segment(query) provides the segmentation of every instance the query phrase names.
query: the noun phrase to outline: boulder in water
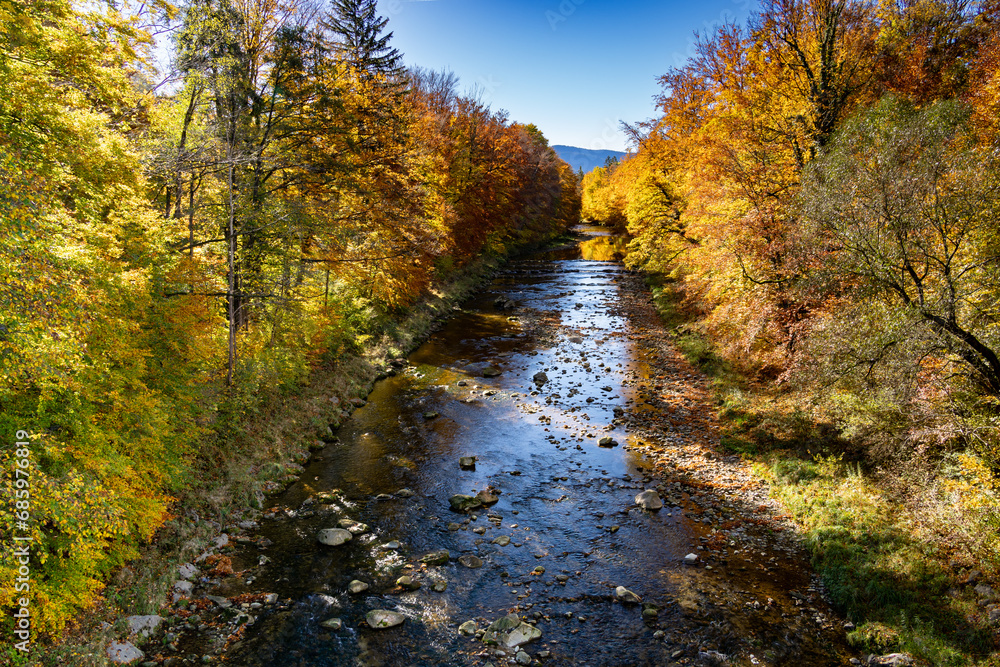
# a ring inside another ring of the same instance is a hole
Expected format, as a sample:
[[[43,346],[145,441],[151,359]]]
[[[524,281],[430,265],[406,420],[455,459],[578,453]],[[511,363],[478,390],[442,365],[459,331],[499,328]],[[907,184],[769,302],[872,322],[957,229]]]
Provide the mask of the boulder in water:
[[[320,543],[330,546],[339,546],[348,542],[352,539],[352,533],[347,530],[339,528],[324,529],[319,531],[317,538]]]
[[[461,512],[477,508],[482,506],[482,502],[479,498],[462,494],[456,494],[449,499],[450,506],[453,510]]]
[[[376,629],[385,629],[401,625],[405,620],[405,616],[396,612],[386,610],[376,609],[366,613],[366,621],[371,628]]]
[[[648,489],[642,492],[635,497],[635,503],[641,507],[648,510],[658,510],[662,508],[663,504],[656,490]]]

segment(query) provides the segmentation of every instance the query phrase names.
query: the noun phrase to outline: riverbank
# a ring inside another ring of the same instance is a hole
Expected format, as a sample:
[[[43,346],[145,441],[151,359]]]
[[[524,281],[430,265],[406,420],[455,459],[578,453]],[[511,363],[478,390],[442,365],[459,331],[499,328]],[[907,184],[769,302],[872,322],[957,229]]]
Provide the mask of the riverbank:
[[[336,441],[336,430],[365,400],[376,380],[396,372],[399,360],[434,332],[461,301],[477,290],[511,258],[542,246],[565,244],[570,237],[564,235],[543,243],[514,249],[508,257],[482,257],[433,288],[398,321],[386,319],[362,346],[319,364],[304,385],[264,398],[255,412],[243,416],[237,429],[225,434],[214,434],[193,466],[199,471],[190,477],[201,483],[181,491],[172,509],[173,517],[160,528],[139,559],[115,572],[97,605],[79,616],[55,643],[36,643],[28,660],[13,652],[0,657],[0,664],[26,664],[50,667],[95,667],[109,664],[107,646],[118,640],[143,641],[131,636],[127,617],[157,614],[170,599],[178,567],[219,544],[259,517],[268,496],[290,486],[299,476],[313,453]]]
[[[753,502],[761,501],[759,524],[791,538],[800,553],[806,554],[822,581],[824,594],[845,618],[846,638],[864,657],[899,652],[918,665],[992,666],[999,664],[1000,595],[996,594],[996,528],[989,518],[996,515],[997,501],[989,471],[972,457],[955,456],[951,471],[927,468],[924,460],[890,471],[877,469],[831,425],[818,422],[808,414],[808,398],[787,387],[759,386],[741,377],[719,357],[669,287],[652,280],[657,312],[670,336],[670,348],[679,351],[698,379],[692,387],[712,409],[709,414],[691,415],[710,432],[715,452],[735,467],[722,465],[711,448],[686,453],[671,449],[656,452],[664,465],[677,464],[696,480],[731,488],[745,485]]]

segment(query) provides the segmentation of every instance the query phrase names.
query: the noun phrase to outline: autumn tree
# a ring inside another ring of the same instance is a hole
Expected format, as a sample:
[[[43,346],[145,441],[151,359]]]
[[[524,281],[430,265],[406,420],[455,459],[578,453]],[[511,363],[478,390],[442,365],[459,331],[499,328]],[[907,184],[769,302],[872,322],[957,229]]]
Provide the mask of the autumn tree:
[[[954,102],[940,102],[920,110],[889,97],[847,126],[835,141],[829,154],[811,166],[802,196],[803,210],[815,235],[817,275],[836,282],[862,311],[872,300],[885,302],[893,320],[913,323],[911,329],[897,329],[894,336],[872,347],[872,339],[857,341],[852,335],[845,338],[860,346],[844,352],[868,371],[909,346],[907,339],[924,341],[924,354],[935,352],[961,367],[985,393],[1000,396],[1000,339],[996,335],[996,297],[1000,283],[1000,257],[993,239],[1000,220],[1000,173],[994,152],[979,150],[970,144],[966,110]]]
[[[144,27],[162,19],[149,14],[130,15],[114,3],[53,2],[0,4],[0,202],[0,423],[7,434],[25,430],[31,443],[31,519],[17,529],[13,478],[6,480],[0,515],[0,532],[7,541],[15,531],[32,538],[34,628],[56,634],[76,610],[92,604],[108,572],[132,558],[165,518],[172,475],[180,469],[192,435],[198,432],[183,397],[156,392],[151,352],[151,304],[158,276],[172,264],[160,240],[172,231],[148,204],[139,158],[130,139],[146,121],[152,101],[144,92],[151,71],[142,56],[153,41]],[[0,606],[9,607],[21,595],[14,589],[18,565],[9,553],[0,560]],[[5,447],[0,456],[12,470],[14,450]],[[153,4],[143,10],[169,14],[169,5]]]

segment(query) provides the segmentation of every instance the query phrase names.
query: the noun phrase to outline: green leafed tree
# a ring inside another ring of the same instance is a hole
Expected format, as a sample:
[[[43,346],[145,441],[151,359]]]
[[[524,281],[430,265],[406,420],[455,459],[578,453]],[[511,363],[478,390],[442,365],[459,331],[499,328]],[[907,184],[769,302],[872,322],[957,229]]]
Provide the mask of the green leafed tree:
[[[801,201],[812,238],[812,260],[829,293],[849,296],[861,309],[877,302],[879,310],[893,309],[895,321],[911,323],[906,327],[891,327],[893,334],[874,347],[848,337],[842,344],[851,348],[856,367],[870,374],[907,347],[919,341],[921,364],[932,355],[968,377],[987,396],[1000,396],[1000,334],[997,299],[1000,294],[1000,257],[996,237],[1000,221],[1000,165],[995,151],[973,145],[966,127],[967,112],[956,102],[941,102],[919,109],[906,102],[888,97],[868,112],[848,123],[832,144],[830,152],[807,170]]]

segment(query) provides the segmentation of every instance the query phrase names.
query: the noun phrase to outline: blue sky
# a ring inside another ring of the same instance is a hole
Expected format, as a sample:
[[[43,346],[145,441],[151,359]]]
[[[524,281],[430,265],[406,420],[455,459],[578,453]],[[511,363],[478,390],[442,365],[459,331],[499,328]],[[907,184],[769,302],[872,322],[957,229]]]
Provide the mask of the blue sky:
[[[618,121],[636,122],[654,116],[653,96],[659,92],[658,78],[672,66],[681,65],[691,52],[694,30],[703,32],[726,20],[744,21],[755,4],[754,0],[655,1],[577,0],[378,0],[379,13],[389,18],[388,29],[394,33],[393,44],[404,53],[405,64],[452,71],[459,76],[464,91],[476,86],[493,109],[506,109],[514,121],[537,124],[552,144],[566,144],[586,148],[624,150],[627,144]]]

